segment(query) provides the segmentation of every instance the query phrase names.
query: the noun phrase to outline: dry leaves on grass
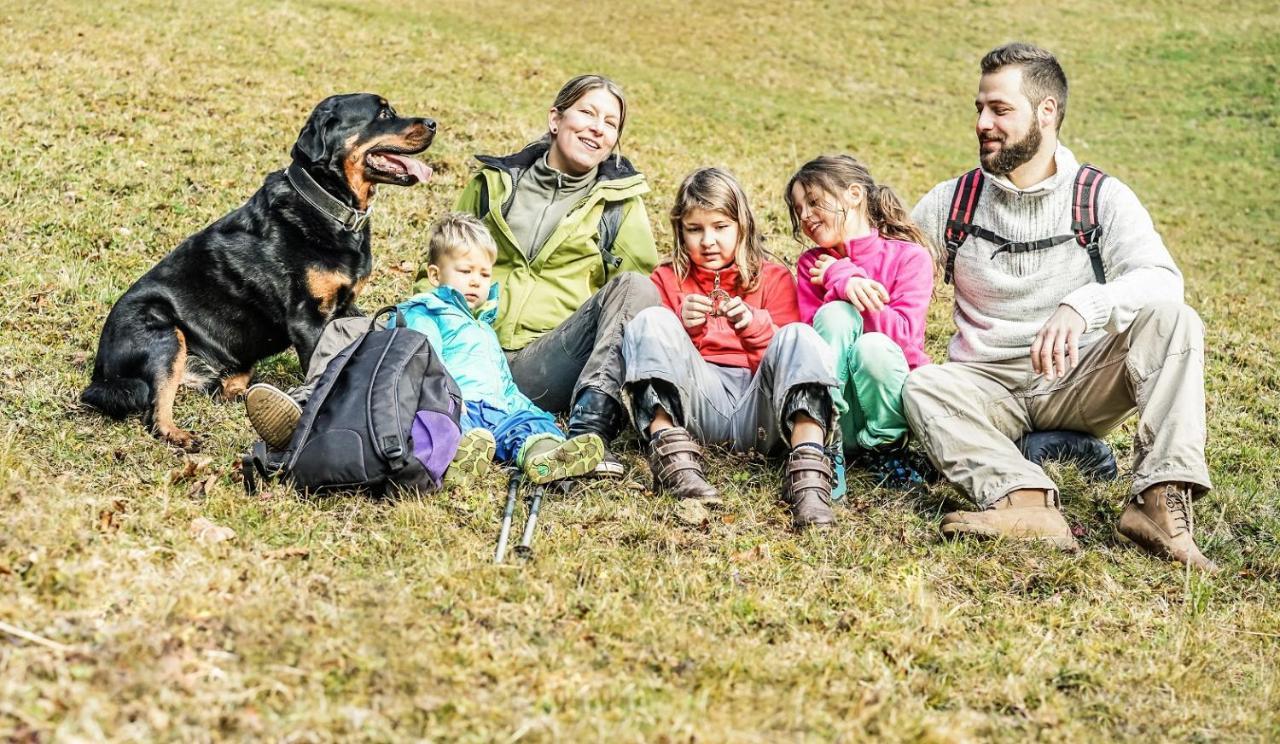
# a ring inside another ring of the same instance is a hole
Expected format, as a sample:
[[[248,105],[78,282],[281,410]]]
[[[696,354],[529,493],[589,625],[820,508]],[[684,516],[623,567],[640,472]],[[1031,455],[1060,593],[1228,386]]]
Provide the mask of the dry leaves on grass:
[[[771,556],[771,549],[767,543],[761,543],[747,550],[735,554],[731,557],[731,561],[737,563],[752,562],[769,559]]]
[[[235,531],[228,527],[216,524],[204,517],[198,517],[192,520],[189,530],[191,535],[196,541],[208,544],[214,544],[230,540],[236,537]]]

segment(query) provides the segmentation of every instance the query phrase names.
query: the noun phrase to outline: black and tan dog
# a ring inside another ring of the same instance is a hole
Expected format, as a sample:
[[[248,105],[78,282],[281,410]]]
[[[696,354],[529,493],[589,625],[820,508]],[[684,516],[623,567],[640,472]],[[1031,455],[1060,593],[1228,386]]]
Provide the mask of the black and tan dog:
[[[429,179],[430,167],[408,156],[424,151],[434,138],[435,122],[428,118],[400,118],[385,99],[368,93],[328,97],[315,108],[293,147],[290,168],[269,174],[260,189],[243,205],[184,241],[131,286],[110,311],[101,335],[91,383],[81,395],[82,402],[118,419],[140,411],[157,436],[184,449],[196,446],[194,437],[173,423],[175,393],[183,384],[234,399],[245,391],[255,362],[294,346],[305,370],[325,323],[333,317],[360,314],[354,302],[372,268],[368,211],[377,184],[408,186]]]

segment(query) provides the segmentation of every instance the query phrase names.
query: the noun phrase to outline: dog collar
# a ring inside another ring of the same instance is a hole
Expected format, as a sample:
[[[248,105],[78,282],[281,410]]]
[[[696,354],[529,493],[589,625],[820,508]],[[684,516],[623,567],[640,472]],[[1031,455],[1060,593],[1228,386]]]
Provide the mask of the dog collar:
[[[372,206],[362,211],[348,206],[333,196],[317,183],[307,171],[294,162],[286,170],[286,177],[294,188],[313,208],[338,222],[345,231],[354,232],[359,230],[367,223],[372,211]]]

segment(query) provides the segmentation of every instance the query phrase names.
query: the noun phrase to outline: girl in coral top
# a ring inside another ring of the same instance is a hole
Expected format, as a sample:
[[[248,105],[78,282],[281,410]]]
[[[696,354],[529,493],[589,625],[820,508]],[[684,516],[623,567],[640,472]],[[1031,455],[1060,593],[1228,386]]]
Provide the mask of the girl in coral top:
[[[785,196],[796,240],[806,236],[817,245],[802,254],[798,262],[800,316],[833,348],[840,394],[836,400],[845,454],[869,468],[878,479],[899,486],[919,483],[924,461],[906,453],[908,426],[903,405],[902,389],[909,370],[931,362],[924,349],[926,315],[933,289],[935,259],[922,232],[915,226],[898,197],[888,186],[876,183],[864,165],[849,155],[826,155],[809,161],[789,180]]]
[[[795,281],[787,267],[767,260],[745,195],[734,177],[720,168],[703,168],[689,175],[680,186],[670,217],[675,239],[672,255],[652,275],[664,306],[642,310],[625,329],[623,347],[627,390],[637,428],[649,437],[655,489],[708,505],[719,504],[718,491],[705,480],[700,442],[727,445],[736,451],[789,452],[783,491],[797,529],[828,526],[835,521],[830,504],[834,473],[823,445],[834,422],[832,359],[815,330],[799,321]]]

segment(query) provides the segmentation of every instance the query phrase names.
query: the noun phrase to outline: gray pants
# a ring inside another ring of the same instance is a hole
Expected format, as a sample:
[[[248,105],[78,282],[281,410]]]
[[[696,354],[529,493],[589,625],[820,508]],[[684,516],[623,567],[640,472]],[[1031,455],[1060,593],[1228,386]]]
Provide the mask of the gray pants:
[[[626,383],[629,390],[642,383],[658,380],[675,390],[684,416],[678,423],[688,429],[696,440],[714,444],[726,444],[736,451],[756,450],[770,455],[788,449],[789,424],[784,420],[788,395],[799,386],[816,385],[826,389],[829,395],[835,395],[834,360],[830,351],[811,326],[795,322],[779,328],[764,355],[757,371],[708,363],[699,353],[676,315],[664,306],[641,311],[626,329],[622,350],[626,366]],[[828,432],[832,431],[831,421],[823,421]]]
[[[522,349],[506,352],[516,386],[542,409],[554,413],[567,413],[582,388],[594,388],[623,403],[620,391],[624,377],[621,347],[624,327],[642,310],[661,303],[656,287],[648,277],[632,272],[625,272],[611,280],[561,324]]]
[[[1135,441],[1133,494],[1164,481],[1189,482],[1198,496],[1212,487],[1204,456],[1206,434],[1203,358],[1204,326],[1194,310],[1180,303],[1144,307],[1125,331],[1107,336],[1080,350],[1079,365],[1064,377],[1050,382],[1034,374],[1029,357],[990,363],[951,363],[919,367],[909,375],[903,392],[909,423],[938,470],[986,509],[1011,491],[1022,488],[1058,490],[1042,469],[1026,460],[1014,442],[1031,430],[1071,429],[1102,436],[1137,411],[1140,417]]]
[[[302,406],[313,392],[314,387],[332,359],[350,344],[370,329],[371,317],[362,316],[336,318],[327,323],[320,336],[311,358],[303,385],[289,389],[288,394]],[[386,321],[379,321],[380,325]]]

